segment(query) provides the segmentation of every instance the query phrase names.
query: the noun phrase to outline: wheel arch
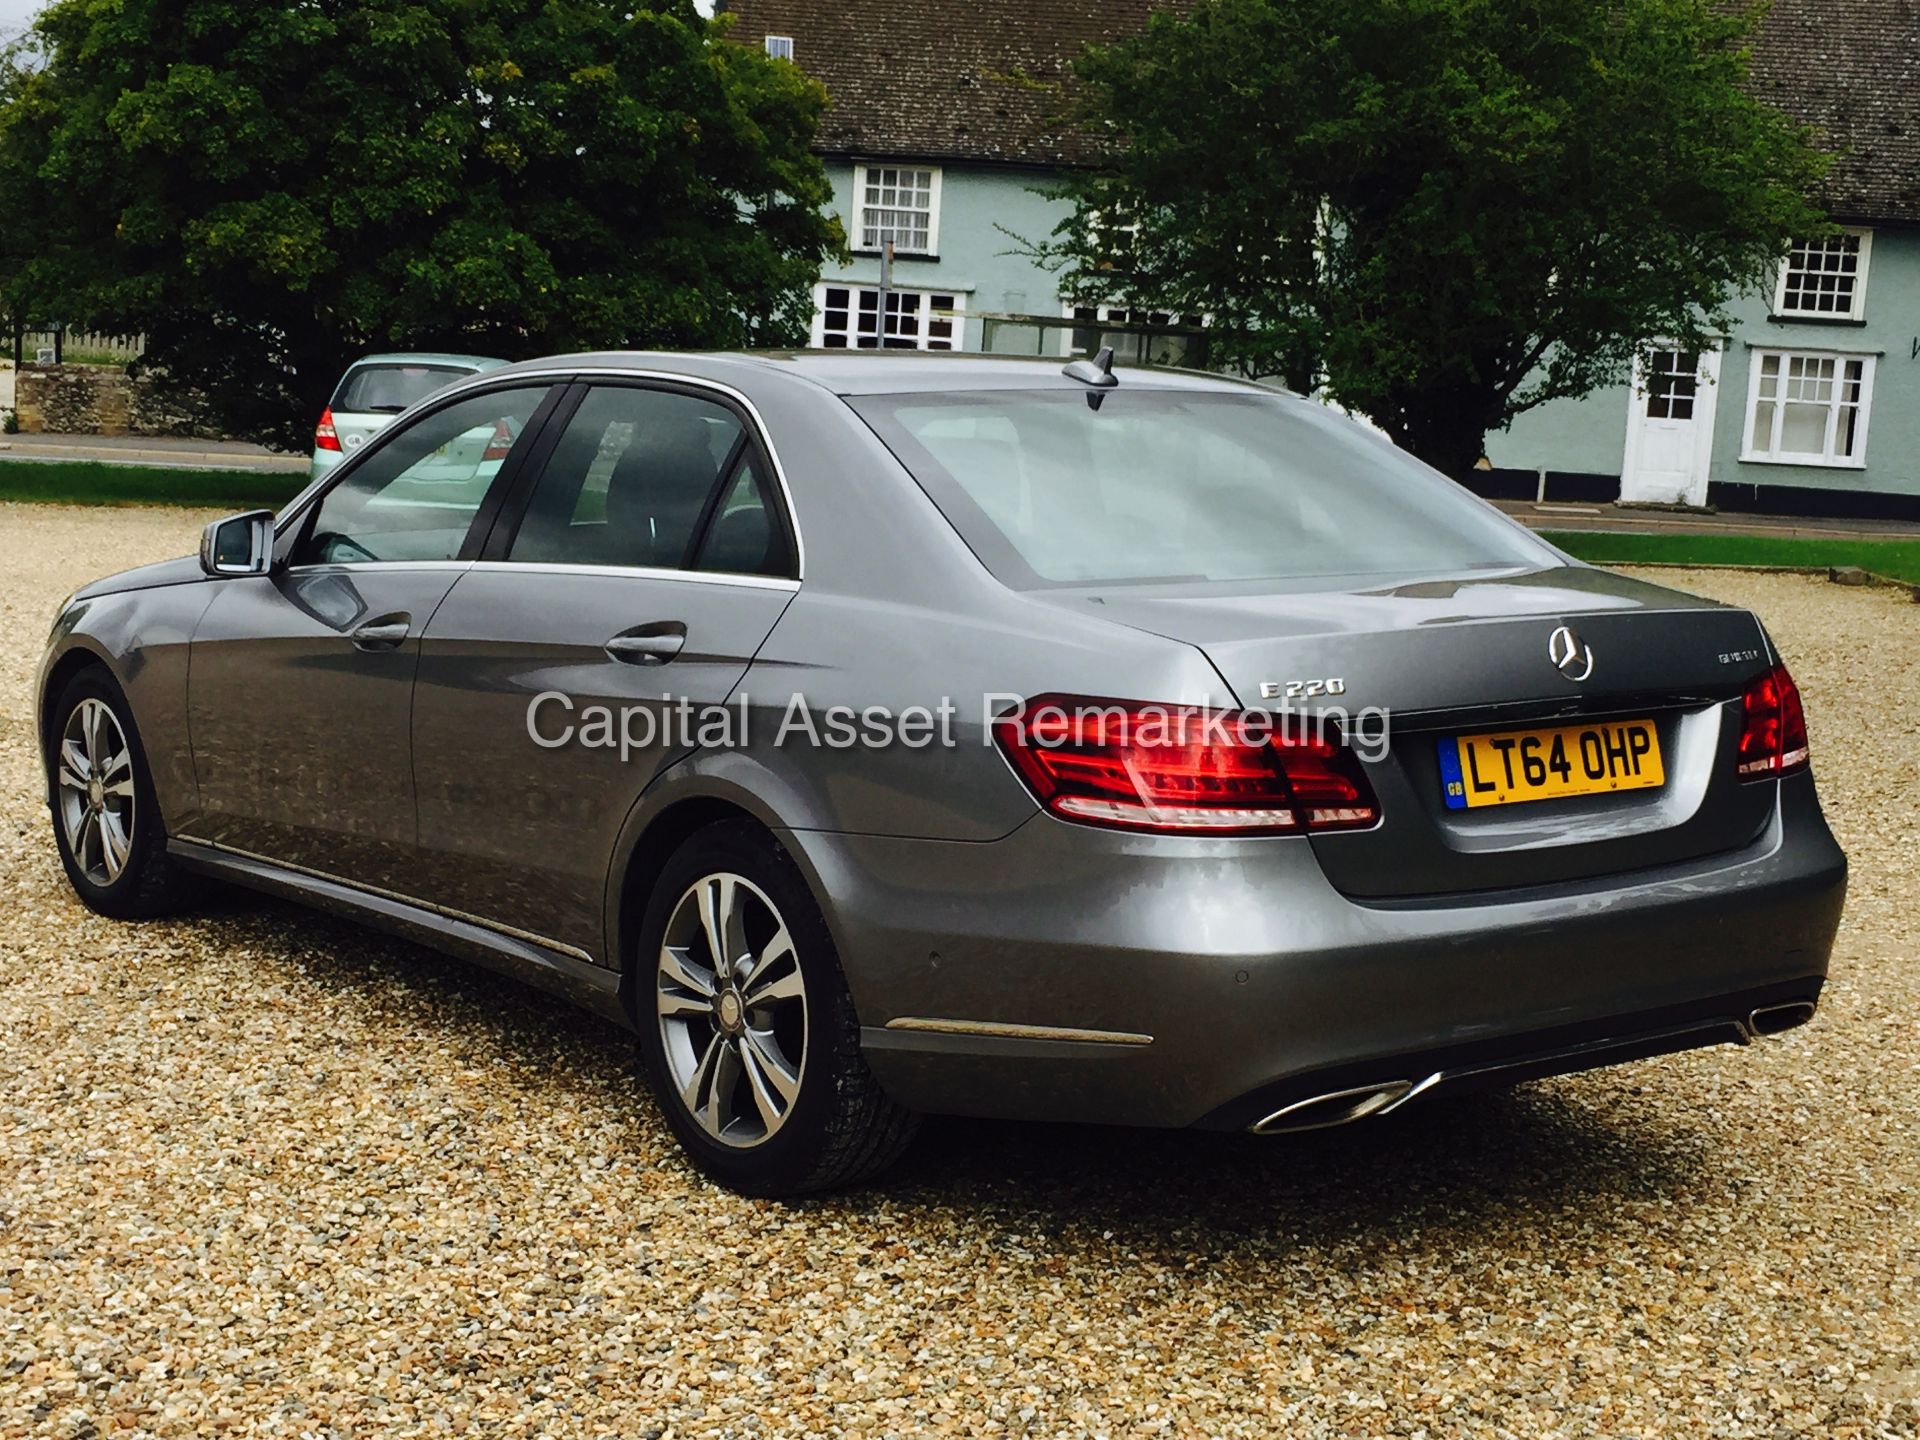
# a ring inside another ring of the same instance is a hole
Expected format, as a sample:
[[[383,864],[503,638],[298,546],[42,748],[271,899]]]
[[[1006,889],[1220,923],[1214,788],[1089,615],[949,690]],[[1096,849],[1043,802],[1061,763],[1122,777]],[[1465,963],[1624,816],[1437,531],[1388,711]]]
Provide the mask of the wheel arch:
[[[102,652],[87,644],[76,642],[48,666],[38,698],[36,729],[48,803],[52,803],[54,796],[54,776],[46,761],[57,719],[54,713],[55,705],[63,691],[83,671],[96,667],[104,671],[124,700],[126,691],[109,658]]]

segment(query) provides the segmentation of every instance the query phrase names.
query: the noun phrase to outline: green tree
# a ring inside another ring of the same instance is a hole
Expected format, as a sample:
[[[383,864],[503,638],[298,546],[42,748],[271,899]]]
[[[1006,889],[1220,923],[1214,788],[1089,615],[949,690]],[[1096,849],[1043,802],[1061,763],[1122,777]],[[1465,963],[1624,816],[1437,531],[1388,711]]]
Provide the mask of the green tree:
[[[810,149],[826,94],[790,64],[723,40],[724,24],[702,20],[688,0],[56,0],[0,73],[0,306],[150,338],[150,361],[175,381],[206,390],[232,432],[299,446],[346,363],[367,349],[446,348],[518,357],[591,347],[732,347],[803,342],[821,260],[844,246],[824,170]]]
[[[1077,296],[1212,316],[1219,354],[1253,374],[1277,374],[1371,417],[1404,447],[1457,476],[1477,462],[1486,434],[1534,405],[1620,380],[1635,346],[1659,335],[1696,348],[1725,325],[1728,301],[1768,279],[1792,237],[1822,228],[1807,200],[1825,165],[1803,130],[1748,93],[1745,44],[1759,15],[1710,0],[1202,0],[1186,18],[1157,14],[1141,35],[1089,53],[1079,64],[1078,118],[1110,141],[1112,162],[1069,187],[1076,211],[1041,245]]]

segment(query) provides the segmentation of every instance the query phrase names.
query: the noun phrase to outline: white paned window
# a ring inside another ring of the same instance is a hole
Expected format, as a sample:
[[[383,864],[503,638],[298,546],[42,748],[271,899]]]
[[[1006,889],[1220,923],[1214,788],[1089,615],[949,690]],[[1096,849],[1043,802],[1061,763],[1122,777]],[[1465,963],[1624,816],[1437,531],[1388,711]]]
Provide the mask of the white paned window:
[[[1776,315],[1844,320],[1863,319],[1871,236],[1871,231],[1851,230],[1818,239],[1795,243],[1782,270],[1773,309]]]
[[[955,350],[961,348],[964,322],[964,296],[952,293],[893,288],[887,294],[884,349]],[[816,311],[813,344],[822,348],[881,348],[878,287],[823,283],[815,289]]]
[[[1872,356],[1766,350],[1753,352],[1751,378],[1742,460],[1858,468],[1864,467],[1875,360]]]
[[[855,166],[855,212],[853,228],[859,251],[880,251],[890,238],[898,255],[931,255],[937,252],[941,172],[937,167]]]
[[[794,37],[768,34],[764,38],[764,48],[767,55],[773,58],[794,60]]]

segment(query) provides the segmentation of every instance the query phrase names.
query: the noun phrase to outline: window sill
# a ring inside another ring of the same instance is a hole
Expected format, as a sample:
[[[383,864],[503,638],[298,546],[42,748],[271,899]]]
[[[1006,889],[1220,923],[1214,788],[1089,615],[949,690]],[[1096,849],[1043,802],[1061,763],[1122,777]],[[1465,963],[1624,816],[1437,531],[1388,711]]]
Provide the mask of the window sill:
[[[1863,471],[1867,468],[1864,460],[1835,460],[1817,456],[1771,456],[1743,453],[1738,458],[1739,463],[1748,464],[1858,471]]]
[[[910,252],[901,250],[896,246],[893,257],[897,261],[912,261],[926,263],[937,263],[940,258],[937,252]],[[854,249],[849,252],[855,258],[879,259],[883,257],[883,252],[876,249]]]
[[[1774,313],[1767,316],[1768,324],[1795,326],[1801,325],[1852,328],[1865,328],[1866,319],[1845,316],[1790,313]]]

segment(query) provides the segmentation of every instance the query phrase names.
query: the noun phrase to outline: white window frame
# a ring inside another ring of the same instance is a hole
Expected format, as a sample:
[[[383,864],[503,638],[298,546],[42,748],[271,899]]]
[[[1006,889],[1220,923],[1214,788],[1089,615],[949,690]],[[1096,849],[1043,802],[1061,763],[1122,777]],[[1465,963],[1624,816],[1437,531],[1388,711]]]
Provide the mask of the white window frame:
[[[960,352],[965,349],[967,295],[962,291],[916,286],[890,286],[890,295],[918,295],[912,349]],[[851,328],[833,334],[844,334],[850,343],[833,349],[879,348],[858,346],[858,294],[878,292],[878,283],[864,281],[822,280],[814,286],[814,315],[810,343],[814,349],[827,349],[827,293],[831,288],[850,291],[848,311]],[[950,321],[952,333],[947,338],[929,335],[927,320],[936,315]],[[931,301],[937,296],[951,300],[951,307],[935,311]]]
[[[925,172],[930,176],[926,249],[907,249],[895,240],[895,256],[937,257],[939,252],[939,226],[942,203],[943,172],[939,166],[908,162],[893,163],[854,164],[850,232],[854,253],[877,254],[881,246],[866,244],[867,183],[870,172],[885,170]]]
[[[795,44],[793,36],[767,34],[763,40],[763,48],[768,57],[792,61],[795,57]]]
[[[1876,354],[1825,349],[1768,346],[1753,348],[1749,353],[1749,390],[1742,422],[1740,461],[1744,463],[1770,464],[1857,470],[1865,470],[1877,359]],[[1835,361],[1834,392],[1829,402],[1823,453],[1817,454],[1780,451],[1780,439],[1784,429],[1785,387],[1791,362],[1795,360]],[[1856,361],[1862,364],[1854,454],[1842,456],[1835,453],[1838,419],[1845,406],[1841,396],[1846,363]],[[1779,385],[1775,395],[1767,398],[1775,407],[1768,449],[1756,449],[1753,444],[1753,430],[1761,394],[1764,363],[1767,358],[1779,359]]]
[[[1857,264],[1850,309],[1844,312],[1787,307],[1788,281],[1791,270],[1791,255],[1782,261],[1776,283],[1771,313],[1776,317],[1812,321],[1844,322],[1864,320],[1873,234],[1869,228],[1850,227],[1840,230],[1839,235],[1856,237],[1859,243]]]

